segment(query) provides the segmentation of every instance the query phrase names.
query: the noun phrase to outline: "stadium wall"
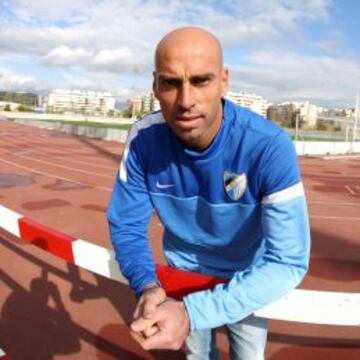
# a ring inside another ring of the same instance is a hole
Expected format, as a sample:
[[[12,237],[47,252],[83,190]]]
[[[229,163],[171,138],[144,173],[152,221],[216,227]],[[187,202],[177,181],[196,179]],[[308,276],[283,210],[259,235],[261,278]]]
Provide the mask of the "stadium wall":
[[[66,124],[50,121],[27,119],[16,119],[15,122],[38,127],[64,132],[69,134],[80,135],[92,138],[97,138],[110,141],[125,142],[127,135],[127,131],[119,129],[99,128]],[[360,153],[360,142],[347,142],[313,141],[294,141],[294,145],[299,156],[310,155],[330,155],[343,154]]]

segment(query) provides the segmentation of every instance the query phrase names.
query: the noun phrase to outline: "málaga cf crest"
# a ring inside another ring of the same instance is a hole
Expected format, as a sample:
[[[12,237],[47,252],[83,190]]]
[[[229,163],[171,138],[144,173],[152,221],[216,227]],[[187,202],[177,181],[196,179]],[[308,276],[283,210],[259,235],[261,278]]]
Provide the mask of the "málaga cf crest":
[[[227,194],[231,200],[239,200],[241,196],[242,196],[246,189],[247,183],[247,178],[245,173],[239,175],[237,174],[225,171],[224,174],[224,184],[225,190]]]

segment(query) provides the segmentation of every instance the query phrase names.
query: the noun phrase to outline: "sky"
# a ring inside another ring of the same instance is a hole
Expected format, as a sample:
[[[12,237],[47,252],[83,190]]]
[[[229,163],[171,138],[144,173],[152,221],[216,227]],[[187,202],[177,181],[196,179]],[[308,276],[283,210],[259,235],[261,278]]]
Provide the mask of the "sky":
[[[253,92],[274,103],[289,101],[308,101],[322,107],[354,106],[356,94],[360,89],[360,0],[222,0],[178,0],[174,1],[154,0],[60,0],[0,0],[0,91],[33,91],[45,94],[56,88],[108,91],[115,95],[119,101],[124,101],[134,94],[151,90],[154,50],[160,39],[169,31],[180,26],[193,25],[208,29],[218,37],[223,47],[225,63],[230,73],[230,90]]]

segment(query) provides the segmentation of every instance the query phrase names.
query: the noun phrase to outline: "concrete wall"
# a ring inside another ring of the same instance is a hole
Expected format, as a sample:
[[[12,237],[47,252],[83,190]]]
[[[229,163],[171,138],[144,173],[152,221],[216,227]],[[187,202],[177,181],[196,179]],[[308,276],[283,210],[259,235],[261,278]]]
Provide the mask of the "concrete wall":
[[[351,142],[339,142],[303,141],[294,142],[295,147],[298,155],[316,155],[337,154],[360,153],[360,142],[353,143]]]
[[[0,117],[15,119],[27,119],[42,120],[44,121],[49,120],[78,121],[98,122],[103,123],[115,123],[126,124],[133,123],[136,119],[125,118],[119,117],[107,117],[87,116],[79,114],[58,114],[36,113],[16,112],[0,111]]]
[[[116,129],[100,128],[81,126],[59,123],[50,121],[36,120],[29,120],[19,119],[14,122],[27,125],[34,126],[47,129],[60,131],[66,133],[76,135],[80,135],[92,138],[97,138],[111,141],[124,142],[126,141],[128,130]]]
[[[18,119],[15,122],[38,127],[55,130],[71,134],[86,136],[92,138],[98,138],[111,141],[121,142],[125,142],[127,137],[127,130],[89,127],[83,126],[79,126],[68,124],[63,124],[51,121]],[[293,142],[298,155],[318,155],[337,154],[360,153],[360,142],[353,143],[351,142],[343,142],[299,141]]]

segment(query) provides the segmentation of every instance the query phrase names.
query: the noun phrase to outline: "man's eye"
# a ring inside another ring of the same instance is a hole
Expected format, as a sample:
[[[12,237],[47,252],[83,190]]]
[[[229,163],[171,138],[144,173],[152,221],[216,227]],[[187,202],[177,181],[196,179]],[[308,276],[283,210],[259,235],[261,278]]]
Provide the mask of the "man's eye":
[[[162,81],[161,79],[161,84],[165,86],[172,87],[177,86],[179,83],[180,82],[176,79],[163,79]]]
[[[200,78],[196,78],[192,79],[192,84],[195,85],[202,86],[200,85],[205,85],[211,80],[207,77],[198,77]]]

